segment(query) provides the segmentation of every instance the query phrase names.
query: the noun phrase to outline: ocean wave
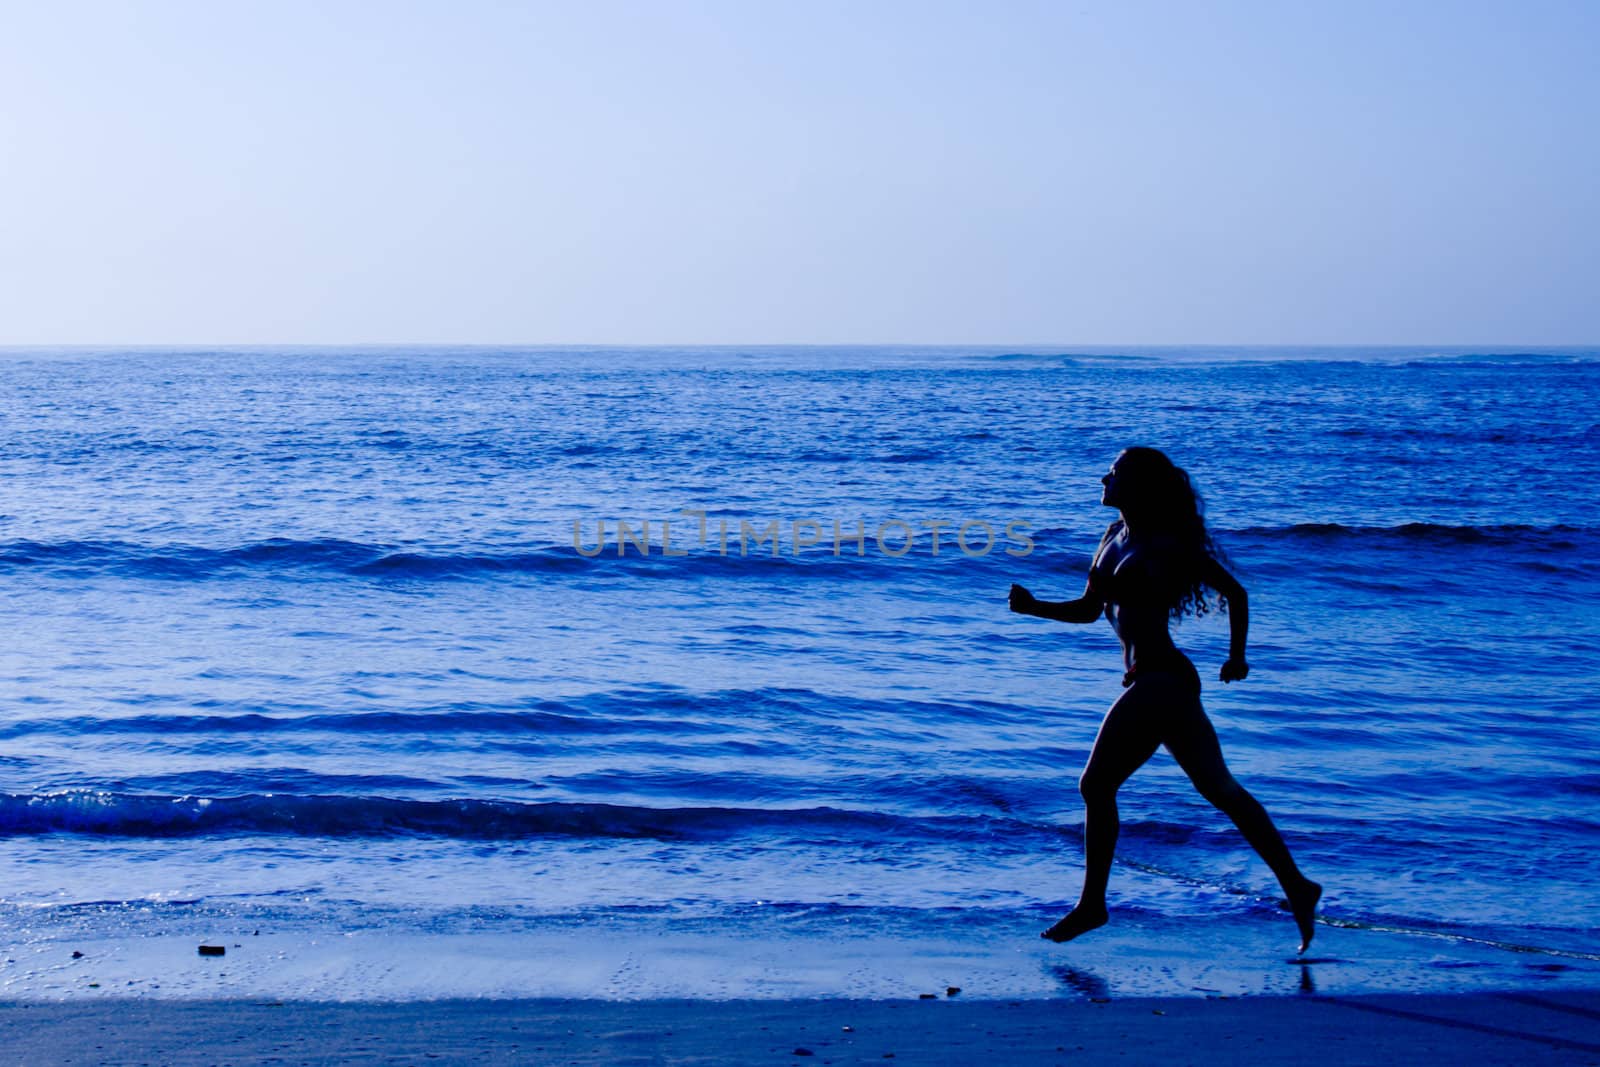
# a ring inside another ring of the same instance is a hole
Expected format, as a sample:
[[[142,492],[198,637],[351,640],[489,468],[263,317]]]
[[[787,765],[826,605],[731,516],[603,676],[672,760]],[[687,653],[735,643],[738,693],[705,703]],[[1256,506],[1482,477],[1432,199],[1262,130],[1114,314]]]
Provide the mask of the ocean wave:
[[[1592,597],[1593,581],[1600,577],[1600,529],[1573,526],[1495,525],[1447,525],[1427,523],[1408,523],[1384,527],[1306,524],[1287,527],[1247,529],[1219,536],[1218,540],[1246,576],[1298,577],[1314,573],[1323,581],[1358,594],[1403,597],[1472,597],[1480,590],[1512,579],[1541,581],[1546,608],[1558,603],[1585,604]]]
[[[1546,526],[1518,524],[1457,525],[1415,522],[1384,526],[1349,525],[1338,523],[1300,523],[1277,526],[1259,526],[1232,528],[1211,527],[1226,551],[1235,540],[1262,543],[1297,543],[1301,544],[1475,546],[1537,547],[1543,549],[1574,549],[1600,540],[1600,528],[1559,524]],[[1040,547],[1055,551],[1057,545],[1076,545],[1084,542],[1080,531],[1046,527],[1029,533]]]
[[[43,720],[13,720],[0,727],[0,739],[45,732],[62,736],[213,734],[260,735],[275,733],[329,733],[386,735],[441,734],[451,736],[494,734],[530,734],[539,736],[648,731],[654,726],[678,735],[711,728],[676,719],[666,722],[635,715],[622,718],[587,712],[578,706],[556,705],[544,710],[462,710],[427,712],[378,711],[292,715],[245,713],[227,715],[171,714],[106,717],[66,717]]]
[[[1503,349],[1435,349],[1422,346],[1250,346],[1190,345],[1186,346],[1134,346],[1118,351],[1073,350],[1068,352],[1030,352],[974,353],[968,358],[990,364],[1126,364],[1140,362],[1178,366],[1219,366],[1244,365],[1303,369],[1380,366],[1414,369],[1446,369],[1463,366],[1559,366],[1596,362],[1600,354],[1594,347],[1568,346],[1529,350]]]
[[[1161,357],[1152,353],[1125,352],[1119,353],[1096,351],[1074,351],[1070,352],[1007,352],[995,354],[974,353],[969,358],[981,364],[1035,364],[1067,367],[1105,363],[1115,365],[1159,363]]]
[[[752,570],[777,575],[851,580],[896,571],[911,563],[965,560],[975,563],[986,557],[1009,559],[1002,552],[1017,543],[1007,539],[997,524],[995,541],[988,553],[962,553],[947,527],[935,560],[930,533],[920,530],[909,550],[898,527],[884,534],[888,551],[881,550],[869,525],[858,556],[852,526],[835,554],[831,531],[823,531],[817,544],[797,549],[785,533],[774,554],[771,540],[740,545],[737,530],[729,532],[725,552],[713,536],[708,547],[672,546],[685,555],[665,555],[655,529],[646,553],[631,538],[620,552],[615,527],[608,525],[604,542],[597,544],[593,527],[582,530],[582,551],[571,544],[549,544],[523,549],[495,550],[469,546],[423,550],[334,539],[271,539],[230,548],[94,540],[55,542],[15,540],[0,543],[0,572],[43,572],[80,578],[102,574],[125,578],[177,581],[222,579],[280,572],[355,577],[380,581],[472,579],[496,576],[577,574],[601,578],[672,577],[699,579],[726,573],[749,574]]]
[[[387,554],[386,548],[335,539],[292,540],[275,538],[227,549],[210,548],[179,544],[149,545],[113,540],[77,540],[58,542],[15,540],[0,543],[0,569],[13,571],[42,569],[70,573],[110,573],[124,576],[162,578],[193,578],[249,569],[280,568],[346,570],[376,562]]]
[[[117,541],[70,541],[53,543],[24,540],[0,542],[0,570],[42,570],[77,575],[103,573],[125,577],[174,580],[201,579],[270,571],[322,572],[379,578],[437,578],[481,576],[491,574],[550,574],[590,569],[593,562],[570,546],[548,545],[521,551],[415,551],[394,546],[329,539],[270,539],[231,548],[217,548],[183,545],[149,545]],[[611,545],[605,561],[649,567],[664,562],[658,553],[648,557],[631,554],[617,558]]]
[[[1433,369],[1464,365],[1482,364],[1494,366],[1554,366],[1594,362],[1600,358],[1600,353],[1592,348],[1569,348],[1543,351],[1490,351],[1453,354],[1435,354],[1405,361],[1403,365],[1409,368]]]
[[[254,794],[216,797],[139,794],[104,791],[74,791],[42,794],[0,794],[0,836],[70,833],[102,837],[151,838],[219,837],[254,835],[335,838],[413,836],[474,840],[512,840],[537,837],[632,838],[667,840],[718,840],[755,833],[829,842],[947,842],[954,839],[1074,836],[1077,830],[987,816],[910,816],[823,806],[802,808],[674,807],[657,808],[605,803],[548,802],[534,803],[479,799],[426,800],[368,796]]]
[[[533,735],[540,737],[618,733],[659,733],[680,736],[725,733],[731,724],[857,721],[877,725],[904,717],[913,722],[960,722],[997,730],[1030,718],[1035,712],[999,701],[881,699],[828,693],[798,686],[697,690],[663,683],[629,688],[598,690],[571,699],[529,698],[510,704],[462,702],[408,710],[330,711],[303,705],[280,705],[262,710],[262,704],[241,702],[228,711],[196,713],[172,712],[121,715],[55,715],[38,718],[12,717],[0,723],[0,740],[42,734],[74,738],[99,736],[254,735],[320,733],[389,736]]]
[[[1461,526],[1414,522],[1390,526],[1353,526],[1334,523],[1309,523],[1275,527],[1253,527],[1220,532],[1222,536],[1265,541],[1287,541],[1321,543],[1356,542],[1441,546],[1462,545],[1493,545],[1569,549],[1593,542],[1600,534],[1598,529],[1565,525],[1539,526],[1518,524]]]
[[[926,532],[907,547],[899,530],[889,532],[883,551],[869,530],[858,557],[854,541],[845,540],[835,556],[830,533],[817,544],[798,550],[788,542],[752,544],[742,556],[735,536],[724,553],[713,543],[668,557],[655,540],[646,555],[630,540],[625,554],[619,554],[613,529],[597,553],[593,529],[585,531],[582,551],[570,544],[544,544],[523,549],[476,546],[417,548],[335,539],[269,539],[228,548],[102,540],[0,542],[0,573],[41,575],[72,580],[112,579],[179,583],[270,579],[357,581],[379,585],[508,579],[623,582],[747,580],[753,576],[776,582],[871,583],[926,579],[988,581],[1015,561],[1005,550],[1016,547],[1000,530],[990,552],[981,555],[962,552],[946,527],[937,557]],[[1493,551],[1482,562],[1559,573],[1587,570],[1600,555],[1600,528],[1563,525],[1449,525],[1420,522],[1385,526],[1308,523],[1215,530],[1224,551],[1240,550],[1237,562],[1249,568],[1252,551],[1332,554],[1365,551]],[[1073,571],[1088,565],[1087,541],[1080,531],[1048,528],[1031,530],[1036,564]]]

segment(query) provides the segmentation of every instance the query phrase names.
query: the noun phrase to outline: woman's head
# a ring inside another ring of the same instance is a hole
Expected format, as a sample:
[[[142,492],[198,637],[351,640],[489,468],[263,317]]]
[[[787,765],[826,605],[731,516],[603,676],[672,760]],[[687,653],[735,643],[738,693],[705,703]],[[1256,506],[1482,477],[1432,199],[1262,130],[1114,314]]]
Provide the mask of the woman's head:
[[[1186,524],[1198,511],[1198,500],[1186,473],[1175,465],[1164,453],[1154,448],[1135,446],[1122,450],[1102,480],[1104,488],[1103,502],[1120,510],[1132,521],[1140,521],[1164,529]]]
[[[1221,557],[1204,524],[1203,504],[1187,473],[1157,449],[1136,445],[1121,452],[1103,479],[1103,503],[1120,509],[1134,535],[1149,543],[1161,543],[1172,556],[1162,568],[1176,577],[1170,606],[1173,616],[1205,614],[1209,609],[1200,577],[1204,560]]]

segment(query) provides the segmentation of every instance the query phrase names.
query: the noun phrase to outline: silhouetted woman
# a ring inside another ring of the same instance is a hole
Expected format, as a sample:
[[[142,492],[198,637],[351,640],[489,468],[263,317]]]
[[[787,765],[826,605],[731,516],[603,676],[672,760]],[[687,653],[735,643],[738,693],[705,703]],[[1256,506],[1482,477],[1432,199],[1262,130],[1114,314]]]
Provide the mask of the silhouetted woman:
[[[1125,690],[1105,716],[1079,784],[1085,803],[1085,881],[1076,907],[1040,936],[1060,943],[1107,923],[1106,891],[1119,829],[1116,795],[1121,784],[1164,744],[1202,796],[1230,818],[1279,879],[1299,928],[1303,953],[1313,937],[1315,909],[1323,889],[1300,872],[1266,811],[1230,774],[1200,700],[1200,681],[1193,663],[1172,643],[1168,619],[1207,612],[1207,588],[1217,594],[1230,619],[1230,654],[1219,674],[1224,683],[1245,678],[1248,608],[1245,590],[1222,565],[1201,516],[1199,500],[1186,473],[1156,449],[1136,447],[1121,452],[1103,479],[1103,504],[1119,509],[1121,517],[1109,526],[1095,555],[1082,597],[1066,602],[1042,602],[1020,585],[1011,586],[1010,610],[1062,622],[1092,623],[1105,613],[1123,646]]]

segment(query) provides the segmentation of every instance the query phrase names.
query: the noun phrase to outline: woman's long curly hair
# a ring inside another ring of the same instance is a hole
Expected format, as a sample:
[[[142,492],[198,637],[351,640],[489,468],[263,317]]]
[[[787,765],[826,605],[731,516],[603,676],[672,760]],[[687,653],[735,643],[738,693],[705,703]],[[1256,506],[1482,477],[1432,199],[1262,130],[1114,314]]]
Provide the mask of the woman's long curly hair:
[[[1136,445],[1121,452],[1117,464],[1122,496],[1121,511],[1132,518],[1138,530],[1171,542],[1175,551],[1168,563],[1174,580],[1167,594],[1170,617],[1181,620],[1185,615],[1203,616],[1213,608],[1201,577],[1206,559],[1224,562],[1226,558],[1213,540],[1205,524],[1203,502],[1188,474],[1157,449]],[[1215,593],[1215,607],[1225,614],[1226,599]]]

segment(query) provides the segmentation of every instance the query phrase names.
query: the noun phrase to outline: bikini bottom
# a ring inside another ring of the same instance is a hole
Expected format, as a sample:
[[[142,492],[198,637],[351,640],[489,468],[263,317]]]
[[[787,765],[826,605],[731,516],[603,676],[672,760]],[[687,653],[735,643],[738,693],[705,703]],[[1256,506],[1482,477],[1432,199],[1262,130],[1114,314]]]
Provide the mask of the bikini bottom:
[[[1124,688],[1131,687],[1136,681],[1153,679],[1158,676],[1166,676],[1176,680],[1197,698],[1201,692],[1201,683],[1197,671],[1192,662],[1182,653],[1175,650],[1171,654],[1136,663],[1123,676],[1122,684]]]

